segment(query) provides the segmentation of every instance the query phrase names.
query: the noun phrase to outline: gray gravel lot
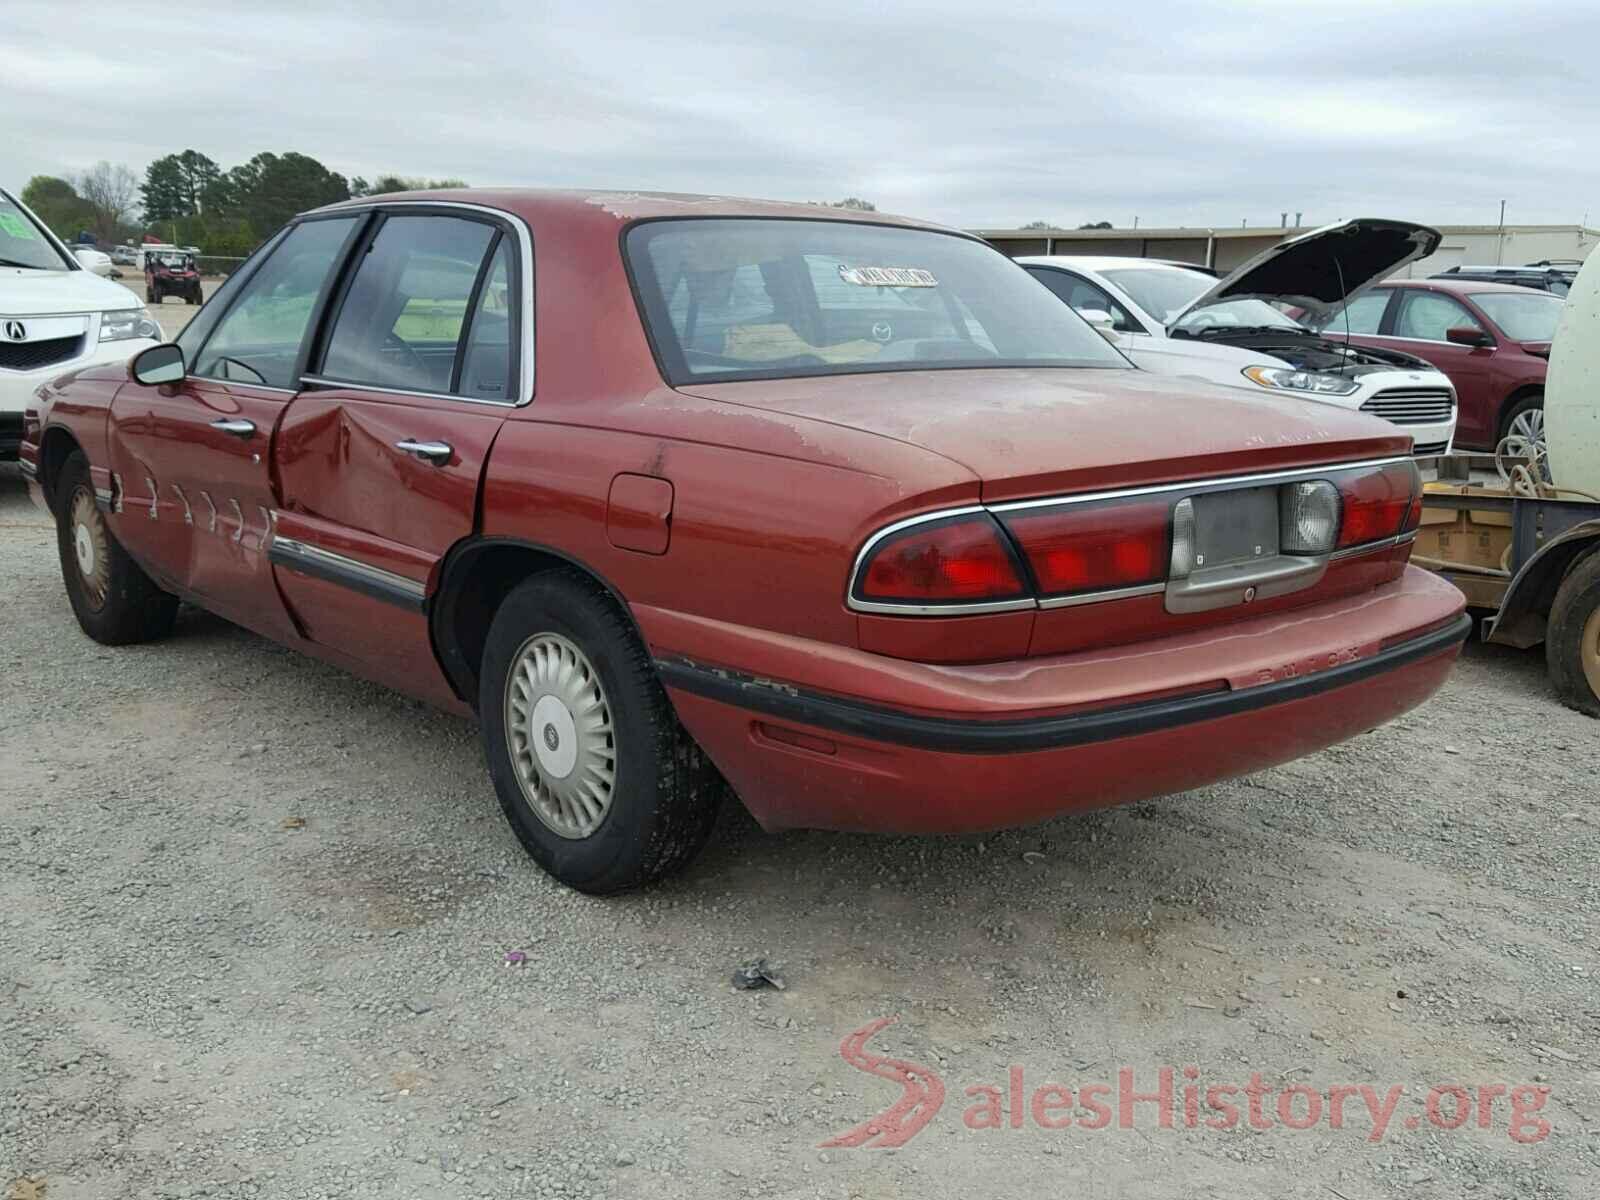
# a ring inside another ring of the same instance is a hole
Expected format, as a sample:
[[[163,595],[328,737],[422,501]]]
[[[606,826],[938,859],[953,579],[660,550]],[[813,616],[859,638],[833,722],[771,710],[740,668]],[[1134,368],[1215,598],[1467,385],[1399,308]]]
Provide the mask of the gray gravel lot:
[[[597,901],[556,886],[524,859],[487,785],[474,728],[186,608],[170,641],[113,651],[79,633],[60,586],[52,531],[10,467],[0,467],[0,748],[0,1194],[22,1197],[844,1197],[1040,1195],[1339,1198],[1594,1197],[1600,1161],[1600,875],[1600,727],[1552,699],[1540,654],[1473,646],[1440,697],[1400,722],[1291,766],[1195,792],[998,836],[937,839],[761,833],[736,809],[687,875],[643,894]],[[1200,1083],[1406,1087],[1383,1139],[1355,1100],[1341,1129],[1214,1129],[1159,1126],[1152,1103],[1137,1107],[1135,1128],[1042,1130],[1022,1111],[996,1129],[969,1129],[962,1115],[1021,1066],[1026,1085],[1116,1083],[1122,1066],[1150,1093],[1162,1065],[1197,1067]],[[926,1129],[899,1149],[819,1147],[893,1102],[900,1085],[845,1064],[839,1041],[871,1019],[899,1017],[867,1047],[937,1071],[947,1098]],[[1549,1137],[1526,1146],[1510,1138],[1508,1101],[1491,1097],[1490,1128],[1435,1129],[1422,1102],[1432,1084],[1546,1085]],[[733,991],[729,971],[757,953],[783,963],[788,990]]]

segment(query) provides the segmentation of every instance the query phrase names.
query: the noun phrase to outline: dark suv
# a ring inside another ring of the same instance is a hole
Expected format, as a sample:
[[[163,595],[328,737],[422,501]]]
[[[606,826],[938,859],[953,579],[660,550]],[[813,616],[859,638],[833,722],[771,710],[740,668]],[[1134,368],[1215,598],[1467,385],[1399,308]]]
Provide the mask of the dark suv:
[[[1502,266],[1457,266],[1432,276],[1432,279],[1471,282],[1502,283],[1545,291],[1564,298],[1568,293],[1577,271],[1576,265],[1545,261],[1520,267]]]
[[[183,252],[146,253],[145,270],[147,302],[161,304],[167,295],[180,295],[187,304],[200,305],[203,301],[201,279],[193,255]]]

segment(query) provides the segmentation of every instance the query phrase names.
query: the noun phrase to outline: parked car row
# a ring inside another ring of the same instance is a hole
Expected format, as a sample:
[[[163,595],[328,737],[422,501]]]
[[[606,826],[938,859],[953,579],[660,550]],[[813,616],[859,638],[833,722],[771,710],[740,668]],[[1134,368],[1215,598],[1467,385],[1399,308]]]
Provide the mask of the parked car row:
[[[477,714],[494,790],[527,852],[563,882],[596,893],[631,887],[678,868],[700,848],[727,787],[769,828],[976,831],[1183,789],[1287,760],[1369,729],[1425,700],[1444,680],[1469,628],[1460,591],[1408,563],[1423,497],[1410,430],[1331,403],[1277,371],[1339,378],[1308,360],[1229,388],[1137,365],[1024,271],[975,236],[881,214],[697,196],[500,191],[382,196],[324,208],[293,221],[223,284],[177,338],[122,363],[82,366],[42,387],[26,413],[21,465],[56,521],[66,595],[83,630],[108,645],[163,637],[182,600],[454,712]],[[1346,355],[1348,378],[1366,381],[1405,357],[1386,351]],[[1256,302],[1219,284],[1214,317]],[[1305,299],[1333,306],[1343,295],[1301,285]],[[1195,296],[1159,312],[1177,322]]]
[[[1440,234],[1426,227],[1393,221],[1361,220],[1332,226],[1283,241],[1219,281],[1211,273],[1182,264],[1135,258],[1049,256],[1018,259],[1032,275],[1083,316],[1107,329],[1113,342],[1137,365],[1159,374],[1201,380],[1249,391],[1265,390],[1370,413],[1402,426],[1414,439],[1413,453],[1424,458],[1449,452],[1456,425],[1457,394],[1450,378],[1412,350],[1388,345],[1359,348],[1334,333],[1315,330],[1352,295],[1437,248]]]

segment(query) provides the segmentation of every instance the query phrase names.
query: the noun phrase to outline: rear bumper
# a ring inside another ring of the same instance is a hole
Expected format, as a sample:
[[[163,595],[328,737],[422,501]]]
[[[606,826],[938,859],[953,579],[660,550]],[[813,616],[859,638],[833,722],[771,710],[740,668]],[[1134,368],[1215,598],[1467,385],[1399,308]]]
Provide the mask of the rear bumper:
[[[853,695],[817,690],[656,651],[659,668],[681,718],[764,826],[924,832],[976,830],[1031,823],[1061,812],[1098,807],[1191,788],[1300,757],[1381,724],[1418,704],[1442,684],[1470,627],[1459,591],[1411,568],[1400,580],[1367,596],[1216,630],[1104,652],[953,669],[884,659],[881,676],[859,669]],[[912,695],[921,703],[943,697],[938,709],[906,706]],[[1108,694],[1119,678],[1124,695]]]

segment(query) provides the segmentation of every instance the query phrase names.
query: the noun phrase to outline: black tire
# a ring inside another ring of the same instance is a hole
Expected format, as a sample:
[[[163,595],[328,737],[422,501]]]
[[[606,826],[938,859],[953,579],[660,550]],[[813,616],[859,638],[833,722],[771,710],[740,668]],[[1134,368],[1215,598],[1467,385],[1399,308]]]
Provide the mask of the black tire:
[[[121,645],[160,639],[172,630],[179,599],[159,588],[118,543],[95,502],[87,458],[76,450],[65,461],[53,488],[60,560],[64,584],[77,621],[88,636],[104,645]],[[80,563],[78,543],[80,523],[92,544],[92,559],[106,568],[102,576],[96,568],[92,582]]]
[[[1600,717],[1600,544],[1596,544],[1568,573],[1558,589],[1550,612],[1546,633],[1547,669],[1558,696],[1565,705],[1590,716]]]
[[[1525,396],[1508,407],[1502,415],[1496,446],[1508,435],[1514,422],[1518,416],[1531,410],[1542,410],[1544,403],[1543,392],[1536,392]]]
[[[536,574],[512,590],[497,610],[489,629],[481,672],[479,708],[481,734],[492,780],[506,816],[529,855],[557,880],[586,893],[605,894],[634,888],[679,870],[701,849],[710,834],[724,790],[719,775],[678,722],[649,657],[617,602],[590,578],[570,569]],[[562,836],[536,812],[514,761],[507,719],[513,670],[523,650],[536,636],[553,635],[570,643],[593,665],[610,718],[613,782],[604,815],[586,836]]]

